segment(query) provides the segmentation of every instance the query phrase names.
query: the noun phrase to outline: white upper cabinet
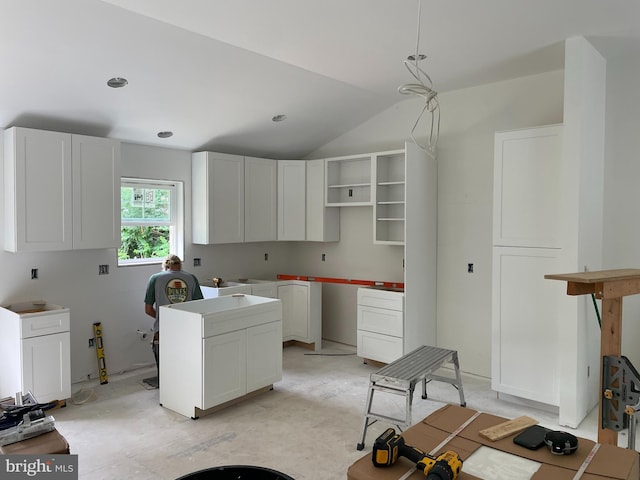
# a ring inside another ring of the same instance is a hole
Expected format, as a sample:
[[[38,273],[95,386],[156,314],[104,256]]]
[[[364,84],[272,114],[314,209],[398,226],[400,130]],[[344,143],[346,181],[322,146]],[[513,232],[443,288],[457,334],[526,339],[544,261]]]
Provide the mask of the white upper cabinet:
[[[278,240],[306,240],[306,162],[302,160],[278,160]]]
[[[306,241],[330,242],[339,241],[340,237],[340,208],[330,208],[325,206],[325,160],[320,159],[318,160],[311,160],[306,162]]]
[[[192,155],[192,214],[193,244],[217,244],[268,241],[277,240],[277,161],[275,160],[210,152],[197,152]]]
[[[121,230],[120,191],[121,176],[120,171],[120,142],[109,139],[77,135],[72,135],[73,208],[73,249],[87,249],[103,247],[119,248],[121,243]]]
[[[200,244],[213,244],[236,243],[244,242],[244,228],[245,224],[244,207],[245,202],[244,163],[244,157],[235,155],[207,152],[197,152],[192,155],[192,215],[193,243]]]
[[[244,161],[245,171],[244,183],[245,187],[244,230],[244,242],[273,241],[277,240],[277,160],[250,157],[245,157]]]
[[[562,124],[543,127],[497,133],[495,138],[493,239],[496,246],[511,246],[559,248],[559,213],[561,168],[562,140]]]
[[[113,140],[16,127],[5,130],[4,148],[5,250],[16,252],[50,251],[89,248],[105,248],[118,247],[120,243],[120,142]]]

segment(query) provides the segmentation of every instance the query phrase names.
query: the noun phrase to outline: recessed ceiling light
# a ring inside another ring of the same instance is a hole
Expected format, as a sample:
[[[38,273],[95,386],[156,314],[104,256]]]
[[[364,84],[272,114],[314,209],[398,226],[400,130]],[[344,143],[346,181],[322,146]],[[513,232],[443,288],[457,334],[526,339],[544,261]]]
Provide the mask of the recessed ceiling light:
[[[424,54],[418,54],[417,56],[417,60],[420,61],[425,59],[428,57]],[[406,58],[411,61],[416,61],[416,55],[410,55]]]
[[[108,86],[114,88],[120,88],[125,86],[128,84],[128,80],[124,78],[120,77],[115,77],[108,80],[107,83]]]
[[[272,121],[275,122],[281,122],[285,120],[287,118],[286,115],[282,114],[280,114],[272,117]]]
[[[173,132],[169,131],[162,131],[157,134],[157,136],[160,138],[168,138],[172,136],[173,134]]]

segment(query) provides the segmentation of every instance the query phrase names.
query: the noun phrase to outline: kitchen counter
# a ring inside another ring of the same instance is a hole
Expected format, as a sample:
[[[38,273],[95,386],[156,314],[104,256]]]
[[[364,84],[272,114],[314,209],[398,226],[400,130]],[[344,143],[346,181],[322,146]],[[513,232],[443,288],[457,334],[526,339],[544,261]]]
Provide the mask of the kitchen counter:
[[[236,294],[160,307],[162,330],[160,354],[160,405],[181,414],[195,419],[210,412],[215,406],[219,408],[263,389],[267,389],[282,378],[282,305],[281,300],[250,295]]]

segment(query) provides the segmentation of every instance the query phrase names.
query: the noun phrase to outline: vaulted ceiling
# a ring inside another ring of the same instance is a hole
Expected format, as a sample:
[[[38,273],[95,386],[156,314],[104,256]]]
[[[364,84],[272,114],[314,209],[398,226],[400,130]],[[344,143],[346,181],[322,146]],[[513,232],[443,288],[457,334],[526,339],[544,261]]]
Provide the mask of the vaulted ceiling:
[[[435,91],[443,92],[563,68],[563,39],[579,35],[587,37],[605,56],[640,52],[640,0],[421,0],[375,0],[0,0],[0,128],[14,125],[117,138],[127,142],[159,145],[196,151],[204,149],[276,158],[300,158],[404,98],[396,87],[412,80],[402,61],[417,50],[428,57],[419,64],[430,75]],[[126,77],[128,86],[110,89],[105,82],[113,77]],[[159,131],[173,131],[171,138],[158,138]],[[272,122],[272,117],[283,113],[287,118],[282,122]]]

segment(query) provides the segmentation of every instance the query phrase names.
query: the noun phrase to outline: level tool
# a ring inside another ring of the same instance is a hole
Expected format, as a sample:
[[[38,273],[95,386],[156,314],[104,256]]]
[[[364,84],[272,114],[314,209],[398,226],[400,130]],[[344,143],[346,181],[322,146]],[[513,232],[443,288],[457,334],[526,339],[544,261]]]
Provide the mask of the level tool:
[[[94,335],[96,350],[99,372],[100,384],[104,384],[108,383],[108,375],[106,367],[106,363],[105,359],[102,332],[102,327],[101,322],[97,322],[93,324],[94,331]]]

